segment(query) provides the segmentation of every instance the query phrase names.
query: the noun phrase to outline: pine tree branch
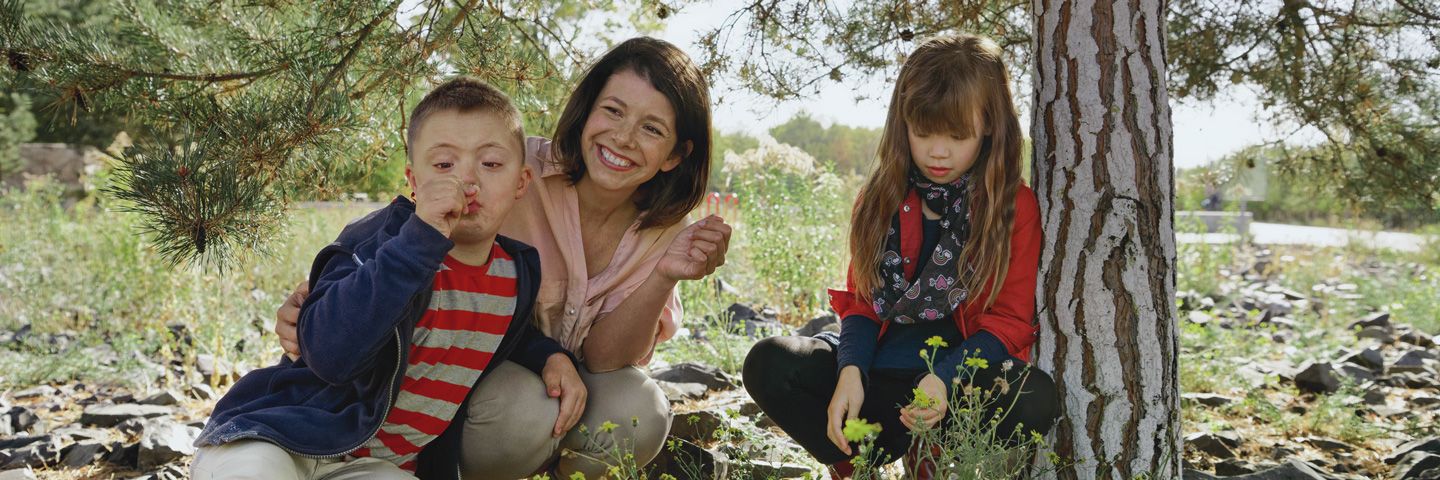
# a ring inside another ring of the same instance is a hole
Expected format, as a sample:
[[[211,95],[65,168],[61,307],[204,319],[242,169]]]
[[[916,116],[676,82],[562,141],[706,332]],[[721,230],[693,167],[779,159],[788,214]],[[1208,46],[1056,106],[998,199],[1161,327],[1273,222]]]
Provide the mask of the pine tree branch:
[[[335,82],[341,73],[346,70],[360,49],[365,43],[377,26],[393,16],[395,11],[401,4],[401,0],[395,0],[383,11],[374,18],[363,28],[358,37],[351,45],[347,52],[340,62],[334,66],[322,81],[316,84],[311,97],[305,109],[307,113],[313,111],[319,97],[318,93]]]

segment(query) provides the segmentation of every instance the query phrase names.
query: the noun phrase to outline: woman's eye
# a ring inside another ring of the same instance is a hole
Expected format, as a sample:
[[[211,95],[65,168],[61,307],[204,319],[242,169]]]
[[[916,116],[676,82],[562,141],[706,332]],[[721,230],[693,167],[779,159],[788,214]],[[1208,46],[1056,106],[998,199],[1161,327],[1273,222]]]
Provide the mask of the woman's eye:
[[[621,111],[617,108],[609,106],[604,106],[606,107],[602,107],[606,112],[613,116],[619,116]]]
[[[663,136],[663,132],[659,128],[649,125],[645,126],[645,128],[647,131],[654,135]]]

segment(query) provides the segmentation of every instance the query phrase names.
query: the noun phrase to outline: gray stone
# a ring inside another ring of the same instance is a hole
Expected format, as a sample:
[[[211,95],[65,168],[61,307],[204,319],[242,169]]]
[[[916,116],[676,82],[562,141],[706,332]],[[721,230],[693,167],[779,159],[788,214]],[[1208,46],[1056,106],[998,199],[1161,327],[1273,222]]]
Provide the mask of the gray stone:
[[[1436,355],[1425,350],[1417,350],[1409,351],[1400,356],[1390,367],[1390,372],[1407,373],[1429,373],[1430,367],[1426,364],[1433,363],[1436,359]]]
[[[1398,446],[1393,453],[1382,460],[1387,464],[1395,465],[1404,457],[1413,452],[1422,452],[1440,455],[1440,436],[1434,436],[1430,437],[1414,440]]]
[[[197,429],[176,423],[167,419],[161,419],[147,423],[139,445],[138,460],[138,465],[143,471],[162,465],[180,457],[193,455],[196,451],[192,444],[201,432]]]
[[[108,451],[105,443],[93,440],[87,440],[67,446],[62,453],[61,465],[70,468],[77,468],[93,464]]]
[[[800,478],[809,475],[813,476],[813,471],[809,468],[803,465],[791,463],[772,462],[760,460],[749,462],[751,478],[761,479],[776,478],[781,479]]]
[[[29,467],[38,467],[55,464],[59,462],[60,449],[58,443],[55,439],[48,437],[46,439],[11,451],[10,456],[3,466],[0,466],[0,470],[4,470]]]
[[[1332,364],[1328,362],[1312,362],[1301,367],[1301,371],[1294,377],[1294,383],[1302,392],[1321,393],[1333,393],[1339,389],[1340,384],[1339,379]]]
[[[1345,377],[1351,379],[1352,383],[1359,384],[1366,382],[1375,380],[1376,376],[1371,370],[1357,365],[1347,363],[1339,365],[1339,373]]]
[[[657,384],[671,403],[679,403],[686,400],[697,400],[705,397],[707,390],[705,385],[697,383],[679,383],[663,381],[657,381]]]
[[[0,472],[0,480],[37,480],[36,476],[29,467],[21,469],[11,470]]]
[[[1430,335],[1418,330],[1413,329],[1402,334],[1398,338],[1400,341],[1421,347],[1430,348],[1436,346],[1434,338]]]
[[[171,390],[167,389],[149,396],[137,402],[142,405],[174,406],[178,404],[181,398],[179,394]]]
[[[828,314],[810,320],[801,328],[796,333],[797,336],[808,337],[827,331],[833,332],[838,334],[839,330],[839,324],[836,316],[832,314]]]
[[[663,474],[672,476],[677,480],[705,480],[729,477],[731,462],[725,454],[703,448],[693,443],[678,439],[667,439],[664,447],[656,458],[651,462],[648,477],[652,480],[658,480]]]
[[[119,442],[111,442],[109,453],[105,455],[104,460],[109,463],[127,468],[136,468],[138,464],[139,443],[125,445]]]
[[[1236,402],[1237,398],[1211,393],[1186,393],[1182,395],[1182,401],[1191,401],[1203,405],[1211,407],[1217,407]]]
[[[655,379],[669,382],[682,383],[699,383],[712,390],[727,390],[735,388],[736,384],[724,373],[719,369],[715,367],[688,362],[673,365],[661,371],[655,372],[651,375]]]
[[[1369,405],[1382,405],[1386,404],[1388,395],[1383,391],[1384,387],[1377,386],[1373,386],[1365,392],[1362,398],[1365,403]]]
[[[1351,353],[1342,357],[1339,361],[1343,363],[1357,365],[1373,371],[1379,371],[1383,369],[1384,365],[1384,358],[1379,350],[1372,348],[1366,348],[1359,351]]]
[[[1373,313],[1351,323],[1346,328],[1352,330],[1359,328],[1361,329],[1369,327],[1378,327],[1388,329],[1392,327],[1390,320],[1391,316],[1389,312],[1382,311]]]
[[[1265,470],[1250,474],[1231,477],[1226,477],[1227,480],[1332,480],[1332,477],[1317,467],[1307,462],[1296,459],[1292,459],[1287,462],[1278,466]]]
[[[669,435],[673,437],[693,442],[702,443],[714,440],[714,433],[727,423],[723,416],[707,410],[686,413],[678,413],[674,415]]]
[[[1357,338],[1362,339],[1371,339],[1381,342],[1379,343],[1389,344],[1394,343],[1395,339],[1388,329],[1380,327],[1375,327],[1365,327],[1357,333]]]
[[[1416,480],[1440,478],[1440,455],[1416,451],[1407,455],[1399,461],[1393,474],[1393,478],[1400,480]]]
[[[0,451],[23,447],[43,440],[47,440],[50,437],[46,435],[35,435],[31,436],[20,436],[5,438],[0,438]]]
[[[734,303],[726,310],[730,315],[730,322],[739,322],[747,320],[759,318],[758,313],[752,308],[746,305],[738,303]]]
[[[11,408],[7,415],[12,433],[28,432],[32,434],[42,434],[46,432],[46,422],[42,419],[33,411],[25,407],[16,406]]]
[[[1238,447],[1240,443],[1238,438],[1232,435],[1209,432],[1197,432],[1186,436],[1184,440],[1185,446],[1219,459],[1235,458],[1235,454],[1232,449]]]
[[[192,397],[201,400],[213,400],[218,399],[218,394],[209,385],[201,383],[189,386],[187,389],[187,394]]]
[[[164,406],[129,404],[120,405],[104,405],[88,407],[83,412],[80,420],[80,424],[107,427],[115,426],[131,418],[151,418],[173,414],[173,408]]]
[[[1424,395],[1418,395],[1411,398],[1409,402],[1409,405],[1420,408],[1427,408],[1435,405],[1440,404],[1440,397]]]
[[[1224,460],[1215,464],[1215,474],[1223,477],[1242,475],[1255,473],[1255,466],[1243,460],[1236,458]]]

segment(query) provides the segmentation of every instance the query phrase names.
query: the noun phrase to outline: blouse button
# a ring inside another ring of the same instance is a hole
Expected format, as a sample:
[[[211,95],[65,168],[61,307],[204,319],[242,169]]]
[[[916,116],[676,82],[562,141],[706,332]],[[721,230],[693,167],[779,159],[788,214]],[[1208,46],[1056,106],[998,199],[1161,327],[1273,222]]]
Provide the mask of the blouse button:
[[[911,207],[907,205],[906,205],[902,207],[902,210],[905,212],[909,212],[911,209]]]
[[[568,314],[571,315],[575,315],[576,311],[574,308],[569,308],[568,310]]]
[[[904,261],[905,264],[907,264],[911,263],[911,259],[907,258],[905,258]]]

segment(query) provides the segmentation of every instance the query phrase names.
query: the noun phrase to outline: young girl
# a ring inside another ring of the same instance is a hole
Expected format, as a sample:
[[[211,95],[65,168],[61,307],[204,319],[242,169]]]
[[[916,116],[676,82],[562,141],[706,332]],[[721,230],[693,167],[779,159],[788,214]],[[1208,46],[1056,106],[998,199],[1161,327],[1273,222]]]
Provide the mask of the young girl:
[[[946,417],[950,386],[960,381],[988,391],[1002,378],[1009,386],[989,407],[1006,406],[996,436],[1015,439],[1031,430],[1047,433],[1059,410],[1052,380],[1040,370],[1024,368],[1037,334],[1033,319],[1040,232],[1034,192],[1020,183],[1021,133],[999,47],[987,38],[965,35],[928,40],[903,65],[892,98],[877,163],[854,208],[850,238],[851,264],[846,290],[831,290],[832,306],[842,319],[840,336],[770,338],[756,344],[747,357],[743,373],[746,388],[764,412],[839,478],[849,478],[856,449],[841,433],[845,420],[859,417],[883,427],[874,445],[891,460],[905,455],[911,448],[911,431],[936,425]],[[911,406],[916,389],[939,401],[928,407]],[[985,358],[988,368],[960,368],[969,357]],[[909,465],[914,476],[927,479],[930,470]],[[940,337],[946,347],[926,345],[931,337]],[[917,354],[920,350],[934,351],[928,360]]]

